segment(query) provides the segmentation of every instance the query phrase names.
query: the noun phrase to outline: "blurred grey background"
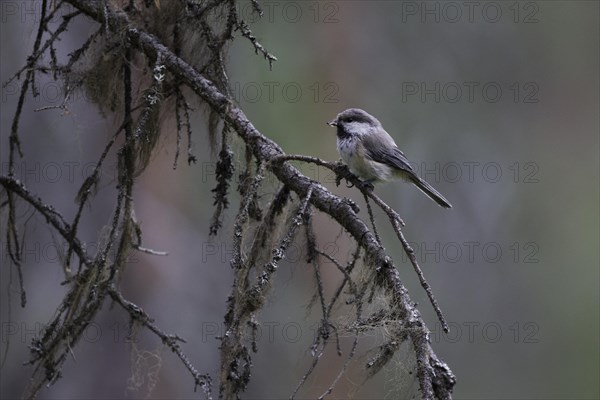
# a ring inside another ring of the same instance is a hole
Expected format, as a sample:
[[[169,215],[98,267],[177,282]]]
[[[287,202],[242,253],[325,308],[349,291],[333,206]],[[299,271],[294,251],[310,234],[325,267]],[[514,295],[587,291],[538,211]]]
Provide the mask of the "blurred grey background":
[[[515,399],[519,398],[590,399],[599,398],[599,3],[595,1],[471,2],[355,1],[271,1],[262,3],[265,15],[258,21],[248,2],[240,2],[240,10],[263,45],[278,57],[271,70],[245,39],[239,37],[231,47],[229,61],[232,92],[257,128],[289,152],[337,160],[334,131],[324,124],[346,107],[360,107],[377,116],[421,174],[454,204],[453,210],[443,210],[407,184],[386,184],[375,190],[404,217],[406,232],[452,329],[444,335],[414,273],[381,212],[376,213],[385,247],[395,259],[403,280],[432,331],[432,346],[459,378],[454,394],[457,399]],[[145,246],[170,253],[164,258],[133,253],[122,283],[123,293],[155,318],[157,325],[188,340],[183,349],[200,372],[212,373],[217,389],[218,340],[232,277],[229,262],[233,218],[238,205],[233,201],[220,235],[210,240],[207,229],[213,211],[214,161],[208,148],[203,112],[195,115],[193,149],[199,163],[188,166],[183,157],[174,171],[175,134],[164,133],[151,165],[139,178],[135,193],[136,215],[143,228]],[[107,304],[65,365],[62,379],[40,394],[45,399],[90,398],[195,398],[192,380],[179,361],[151,335],[143,333],[133,347],[127,340],[128,324],[124,312]],[[37,112],[33,109],[62,103],[62,84],[42,75],[38,81],[41,99],[27,98],[20,130],[25,161],[18,163],[20,177],[34,193],[44,197],[69,219],[75,214],[75,194],[116,127],[114,115],[102,116],[81,92],[64,114],[57,110]],[[58,248],[63,244],[31,209],[24,205],[21,214],[27,238],[23,271],[29,304],[20,309],[16,273],[9,263],[2,237],[1,304],[2,398],[19,397],[30,376],[28,344],[50,318],[65,292]],[[319,317],[317,308],[306,310],[315,289],[312,267],[305,263],[300,241],[280,270],[267,308],[260,314],[261,330],[251,384],[244,398],[287,398],[310,363],[310,346]],[[363,383],[361,369],[368,357],[367,350],[383,342],[384,330],[362,340],[355,363],[333,394],[332,398],[400,398],[416,393],[416,385],[408,374],[412,362],[399,354],[383,373]],[[3,2],[1,6],[1,82],[5,82],[25,62],[36,36],[39,2]],[[91,250],[113,210],[115,157],[110,157],[104,166],[100,191],[85,215],[80,234]],[[8,135],[20,88],[15,82],[1,89],[1,173],[7,174]],[[299,396],[311,399],[323,393],[346,359],[328,353]],[[317,235],[322,246],[343,259],[350,250],[343,233],[332,221],[317,214]],[[64,36],[57,54],[64,57],[96,28],[81,20]],[[327,171],[306,164],[298,167],[339,194],[361,201],[357,190],[336,186]],[[342,277],[332,267],[325,277],[333,288]],[[342,340],[347,353],[352,337]]]

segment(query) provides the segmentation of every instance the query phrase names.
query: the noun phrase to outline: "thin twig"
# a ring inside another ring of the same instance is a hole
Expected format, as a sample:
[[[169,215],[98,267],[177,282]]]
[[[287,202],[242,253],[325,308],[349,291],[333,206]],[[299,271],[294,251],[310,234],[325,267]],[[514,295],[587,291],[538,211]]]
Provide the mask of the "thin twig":
[[[414,251],[404,236],[400,228],[397,224],[397,222],[392,222],[395,231],[404,248],[419,279],[421,285],[425,291],[433,307],[445,333],[449,333],[449,327],[441,310],[430,286],[425,278],[416,258]]]
[[[333,391],[339,380],[346,372],[350,363],[356,354],[356,350],[358,345],[360,331],[359,328],[359,322],[361,318],[362,314],[362,309],[363,305],[362,298],[364,294],[364,290],[354,293],[355,297],[354,303],[356,304],[356,310],[355,314],[356,318],[354,325],[355,326],[354,333],[354,339],[348,356],[342,368],[339,372],[336,377],[325,392],[319,397],[319,400],[323,399]],[[366,282],[365,285],[366,288]]]
[[[159,251],[148,248],[145,248],[137,245],[133,245],[132,247],[137,250],[144,253],[152,255],[161,256],[168,256],[169,253],[164,251]]]
[[[194,391],[199,386],[201,387],[208,398],[211,399],[211,379],[209,375],[199,373],[182,350],[179,343],[186,341],[177,335],[169,335],[164,332],[154,324],[154,320],[137,305],[123,298],[121,294],[112,283],[107,290],[113,301],[120,305],[130,316],[134,320],[139,322],[159,337],[182,362],[194,379],[195,383]]]
[[[414,254],[414,251],[402,233],[401,228],[404,224],[399,215],[370,190],[361,186],[360,181],[355,184],[363,194],[367,203],[367,208],[377,242],[381,244],[381,241],[377,232],[372,211],[368,199],[372,199],[387,214],[391,224],[407,255],[419,279],[421,285],[425,291],[432,306],[442,326],[444,332],[448,333],[449,329],[448,325],[430,286],[423,273]],[[297,155],[281,155],[270,160],[271,164],[294,160],[309,162],[326,167],[338,174],[340,166],[314,157]],[[345,176],[346,179],[358,179],[352,176]]]
[[[242,20],[240,20],[237,25],[237,27],[240,31],[243,37],[247,38],[251,42],[254,47],[257,54],[261,53],[268,62],[269,64],[269,68],[272,70],[273,61],[277,61],[277,59],[274,55],[267,51],[264,47],[257,39],[253,34],[246,22]]]
[[[364,198],[366,203],[369,216],[374,234],[377,240],[380,244],[381,245],[382,243],[379,235],[377,231],[373,212],[370,204],[368,195],[364,192],[363,191]]]

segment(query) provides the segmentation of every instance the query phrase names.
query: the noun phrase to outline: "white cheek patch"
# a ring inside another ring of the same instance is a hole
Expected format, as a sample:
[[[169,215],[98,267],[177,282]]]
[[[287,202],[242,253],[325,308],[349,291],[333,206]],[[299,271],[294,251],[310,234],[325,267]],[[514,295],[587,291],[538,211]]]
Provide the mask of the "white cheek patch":
[[[350,134],[358,136],[362,136],[367,132],[368,132],[369,125],[363,122],[352,122],[346,124],[347,129]]]

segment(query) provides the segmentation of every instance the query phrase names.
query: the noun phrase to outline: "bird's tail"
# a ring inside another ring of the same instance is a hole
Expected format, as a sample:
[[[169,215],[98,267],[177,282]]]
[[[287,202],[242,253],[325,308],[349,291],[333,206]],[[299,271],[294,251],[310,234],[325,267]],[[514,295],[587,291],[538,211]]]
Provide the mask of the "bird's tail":
[[[411,177],[412,182],[423,192],[429,197],[433,200],[439,205],[444,208],[452,208],[452,206],[446,198],[428,183],[422,179],[417,176],[413,176],[415,177]]]

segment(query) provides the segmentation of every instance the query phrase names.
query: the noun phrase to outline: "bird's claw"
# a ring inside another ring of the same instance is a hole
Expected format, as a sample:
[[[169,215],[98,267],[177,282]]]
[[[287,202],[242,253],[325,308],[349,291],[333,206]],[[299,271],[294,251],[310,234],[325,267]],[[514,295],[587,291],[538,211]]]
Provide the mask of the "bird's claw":
[[[346,179],[346,187],[351,188],[355,186],[362,190],[367,190],[371,191],[374,190],[374,186],[371,182],[367,181],[361,181],[356,185],[349,180],[355,178],[360,179],[354,175],[344,163],[340,160],[337,161],[335,173],[336,173],[336,184],[338,187],[342,179]]]
[[[362,190],[363,189],[370,191],[374,190],[374,185],[370,182],[366,181],[362,181],[360,185]]]

